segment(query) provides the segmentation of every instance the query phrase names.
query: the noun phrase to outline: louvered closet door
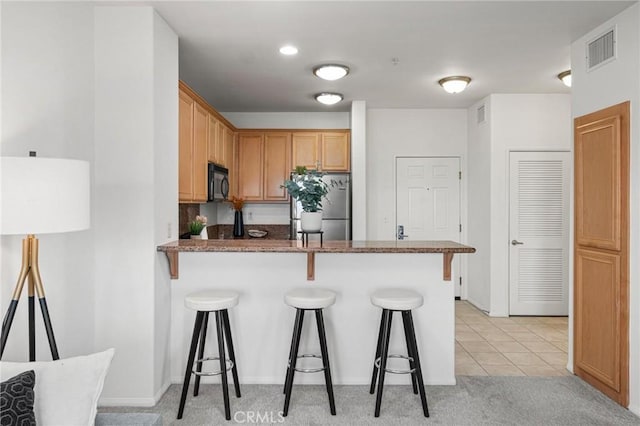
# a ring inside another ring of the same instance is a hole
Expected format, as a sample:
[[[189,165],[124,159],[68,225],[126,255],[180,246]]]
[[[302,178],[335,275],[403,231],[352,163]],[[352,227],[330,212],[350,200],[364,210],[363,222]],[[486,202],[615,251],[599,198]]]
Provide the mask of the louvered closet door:
[[[510,215],[510,237],[508,242],[510,253],[510,315],[568,315],[569,196],[570,152],[511,152],[510,157],[510,197],[509,201]]]

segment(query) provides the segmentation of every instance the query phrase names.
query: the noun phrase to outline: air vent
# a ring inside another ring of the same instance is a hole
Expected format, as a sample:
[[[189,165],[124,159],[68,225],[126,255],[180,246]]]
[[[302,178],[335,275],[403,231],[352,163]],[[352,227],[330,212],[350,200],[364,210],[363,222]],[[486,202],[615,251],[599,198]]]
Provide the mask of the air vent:
[[[587,71],[590,71],[615,59],[615,28],[611,28],[603,34],[587,43]]]
[[[485,106],[484,104],[477,108],[477,124],[480,124],[485,122]]]

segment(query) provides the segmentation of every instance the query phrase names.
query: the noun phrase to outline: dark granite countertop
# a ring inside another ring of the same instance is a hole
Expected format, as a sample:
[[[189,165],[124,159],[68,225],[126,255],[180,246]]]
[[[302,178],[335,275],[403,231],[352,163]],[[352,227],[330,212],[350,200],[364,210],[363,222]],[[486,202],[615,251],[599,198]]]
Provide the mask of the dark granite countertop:
[[[298,240],[250,239],[211,239],[207,240],[178,240],[158,246],[157,250],[163,252],[288,252],[315,253],[475,253],[475,248],[451,241],[325,241],[321,246],[319,242],[311,241],[308,245],[304,245]]]

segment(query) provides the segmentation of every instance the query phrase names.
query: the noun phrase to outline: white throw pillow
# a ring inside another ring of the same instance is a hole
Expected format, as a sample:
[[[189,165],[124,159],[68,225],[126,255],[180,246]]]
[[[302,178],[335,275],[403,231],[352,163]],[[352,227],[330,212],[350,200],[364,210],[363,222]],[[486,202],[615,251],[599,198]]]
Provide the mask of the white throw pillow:
[[[94,425],[97,408],[97,403],[103,387],[106,374],[114,354],[114,349],[112,348],[103,352],[54,361],[22,363],[0,361],[0,379],[3,381],[24,371],[35,370],[35,401],[34,408],[37,425],[42,426],[67,426]]]

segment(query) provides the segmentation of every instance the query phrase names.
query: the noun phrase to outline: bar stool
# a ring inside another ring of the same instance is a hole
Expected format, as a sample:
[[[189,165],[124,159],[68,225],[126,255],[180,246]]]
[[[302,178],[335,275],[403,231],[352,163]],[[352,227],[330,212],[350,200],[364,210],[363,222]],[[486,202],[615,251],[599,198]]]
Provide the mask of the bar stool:
[[[337,294],[328,290],[316,288],[299,288],[285,294],[285,303],[290,306],[296,308],[296,314],[291,345],[288,361],[284,390],[285,398],[283,416],[287,417],[295,372],[310,373],[324,371],[325,382],[328,395],[331,414],[335,415],[336,413],[327,347],[324,323],[322,310],[334,304]],[[321,356],[310,354],[298,355],[300,341],[305,311],[314,310],[315,314],[320,344]],[[323,364],[322,368],[308,369],[296,368],[297,358],[322,358]]]
[[[429,413],[423,380],[412,314],[411,310],[423,305],[423,296],[413,290],[399,289],[385,289],[374,292],[371,296],[371,303],[375,306],[383,308],[379,331],[370,390],[370,394],[374,393],[377,379],[378,386],[375,409],[375,417],[379,417],[384,383],[385,373],[404,374],[411,374],[413,391],[414,395],[420,393],[424,416],[429,418]],[[402,316],[408,356],[388,354],[393,313],[396,311],[402,312]],[[386,367],[388,358],[403,358],[409,360],[409,370],[390,369]]]
[[[226,420],[231,420],[230,407],[228,391],[227,373],[230,369],[232,372],[236,396],[241,396],[234,350],[228,314],[228,309],[237,305],[239,296],[237,292],[226,290],[205,290],[188,295],[185,299],[185,307],[197,311],[185,375],[177,419],[182,418],[188,390],[191,374],[196,376],[194,386],[194,397],[198,395],[201,376],[210,376],[221,375]],[[204,353],[209,312],[215,312],[217,331],[218,357],[204,357]],[[202,364],[207,361],[219,360],[219,371],[202,372]],[[195,353],[199,342],[199,350],[196,369],[193,368]],[[228,346],[229,361],[226,359],[225,350],[225,338]]]

